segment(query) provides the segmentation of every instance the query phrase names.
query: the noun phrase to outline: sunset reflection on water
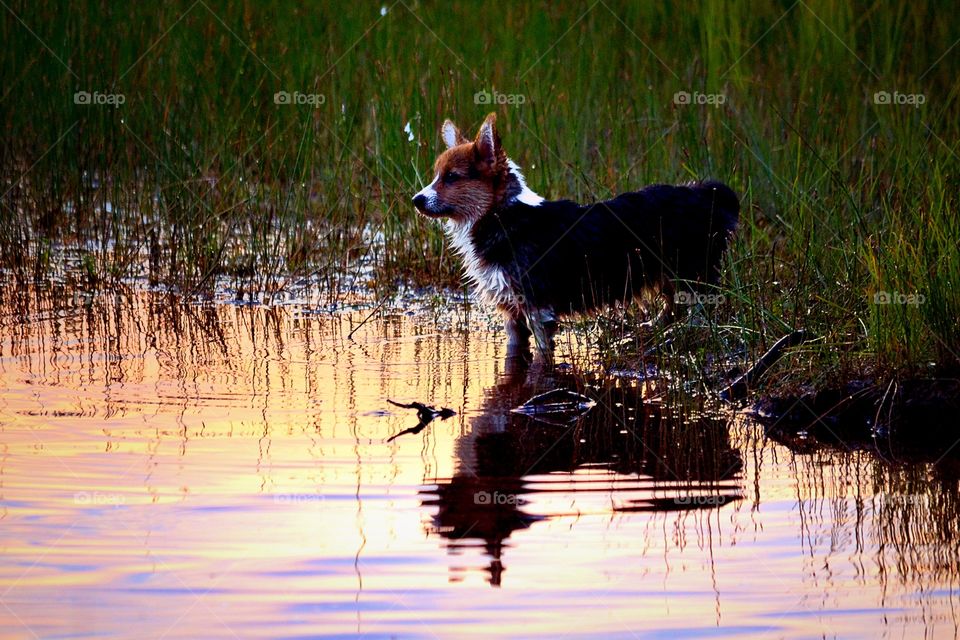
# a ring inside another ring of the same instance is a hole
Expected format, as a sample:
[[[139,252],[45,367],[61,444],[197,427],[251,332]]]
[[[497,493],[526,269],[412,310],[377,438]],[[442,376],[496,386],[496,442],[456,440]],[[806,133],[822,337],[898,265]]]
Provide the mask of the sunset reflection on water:
[[[21,291],[4,297],[0,324],[0,631],[10,637],[287,637],[348,636],[456,637],[897,636],[953,637],[956,633],[958,512],[957,463],[886,460],[862,450],[789,447],[765,438],[762,429],[730,411],[704,411],[694,420],[680,408],[640,402],[635,382],[511,368],[504,363],[503,340],[474,320],[463,330],[464,308],[369,316],[369,310],[320,314],[298,305],[268,307],[191,303],[155,292],[91,298]],[[594,398],[597,406],[567,422],[552,425],[509,411],[529,398],[558,387]],[[415,412],[392,406],[388,400],[452,408],[457,414],[389,442],[389,438],[417,424]]]

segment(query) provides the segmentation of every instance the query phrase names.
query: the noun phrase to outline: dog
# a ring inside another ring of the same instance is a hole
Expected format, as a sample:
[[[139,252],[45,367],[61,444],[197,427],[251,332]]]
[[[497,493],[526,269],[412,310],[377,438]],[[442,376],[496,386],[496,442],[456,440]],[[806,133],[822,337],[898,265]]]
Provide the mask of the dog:
[[[665,316],[672,317],[675,297],[695,296],[706,286],[718,283],[722,256],[738,224],[740,205],[737,194],[723,183],[711,181],[677,186],[657,184],[598,203],[583,205],[567,200],[547,201],[529,188],[519,167],[507,157],[496,128],[496,115],[488,114],[473,141],[469,141],[449,119],[440,127],[446,149],[435,160],[433,181],[413,197],[414,208],[428,218],[445,218],[445,230],[455,250],[462,256],[466,276],[504,316],[509,352],[526,349],[532,334],[540,353],[549,352],[560,317],[594,311],[618,303],[626,303],[648,292],[663,298]]]

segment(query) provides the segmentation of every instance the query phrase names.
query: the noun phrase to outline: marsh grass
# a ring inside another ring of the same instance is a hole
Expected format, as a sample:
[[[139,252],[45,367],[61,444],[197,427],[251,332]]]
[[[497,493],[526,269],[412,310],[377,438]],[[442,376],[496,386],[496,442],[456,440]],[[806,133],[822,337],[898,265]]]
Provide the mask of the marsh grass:
[[[715,351],[737,343],[754,355],[789,329],[805,328],[821,337],[792,360],[792,370],[815,379],[864,368],[889,375],[956,369],[960,361],[957,177],[960,122],[957,104],[957,28],[936,3],[890,6],[819,2],[709,2],[692,6],[626,2],[563,5],[531,3],[384,3],[174,2],[160,5],[39,1],[6,4],[0,26],[2,37],[0,259],[7,283],[61,280],[92,290],[139,280],[193,294],[230,286],[241,297],[308,282],[336,293],[360,283],[381,295],[403,283],[459,286],[459,268],[436,226],[415,215],[408,199],[427,180],[439,145],[437,126],[449,115],[468,131],[495,109],[508,153],[524,167],[531,187],[547,197],[593,200],[649,184],[710,177],[725,180],[743,195],[742,227],[728,257],[723,304],[708,311]],[[125,97],[120,106],[74,103],[78,90]],[[877,291],[923,295],[923,304],[873,304]],[[875,92],[924,95],[923,105],[874,103]],[[523,104],[476,104],[475,92],[523,96]],[[723,96],[722,104],[676,104],[676,93]],[[279,91],[319,97],[312,104],[275,104]]]

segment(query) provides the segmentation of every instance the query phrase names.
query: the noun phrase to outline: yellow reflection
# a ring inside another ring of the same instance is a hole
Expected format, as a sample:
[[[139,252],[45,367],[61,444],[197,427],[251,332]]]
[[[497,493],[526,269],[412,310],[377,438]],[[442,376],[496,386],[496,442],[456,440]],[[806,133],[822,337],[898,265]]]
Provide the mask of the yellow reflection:
[[[489,334],[473,310],[468,332],[446,326],[468,316],[459,306],[437,320],[432,313],[367,318],[369,312],[318,315],[298,308],[190,304],[158,293],[86,299],[57,295],[8,296],[0,317],[0,481],[2,544],[0,595],[16,634],[59,635],[174,637],[387,634],[451,637],[668,634],[854,635],[868,629],[951,634],[958,582],[956,476],[941,465],[900,465],[844,449],[805,452],[768,440],[756,426],[728,413],[687,416],[637,403],[636,385],[506,367],[501,336]],[[586,414],[543,423],[510,410],[554,386],[586,394],[598,403]],[[458,414],[388,442],[417,423],[416,413],[393,406],[387,400],[453,408]]]

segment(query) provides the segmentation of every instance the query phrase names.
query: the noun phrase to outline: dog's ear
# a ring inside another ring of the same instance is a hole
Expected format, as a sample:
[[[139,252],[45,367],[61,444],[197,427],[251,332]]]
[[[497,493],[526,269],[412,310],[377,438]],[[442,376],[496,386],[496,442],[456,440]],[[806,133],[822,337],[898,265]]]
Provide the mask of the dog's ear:
[[[461,132],[451,120],[447,119],[444,122],[441,128],[441,135],[445,144],[448,149],[463,143],[468,142],[468,140],[462,136]]]
[[[502,153],[500,137],[496,130],[495,124],[496,120],[496,113],[490,113],[486,118],[478,131],[475,142],[478,158],[492,166],[496,164],[498,158]]]

